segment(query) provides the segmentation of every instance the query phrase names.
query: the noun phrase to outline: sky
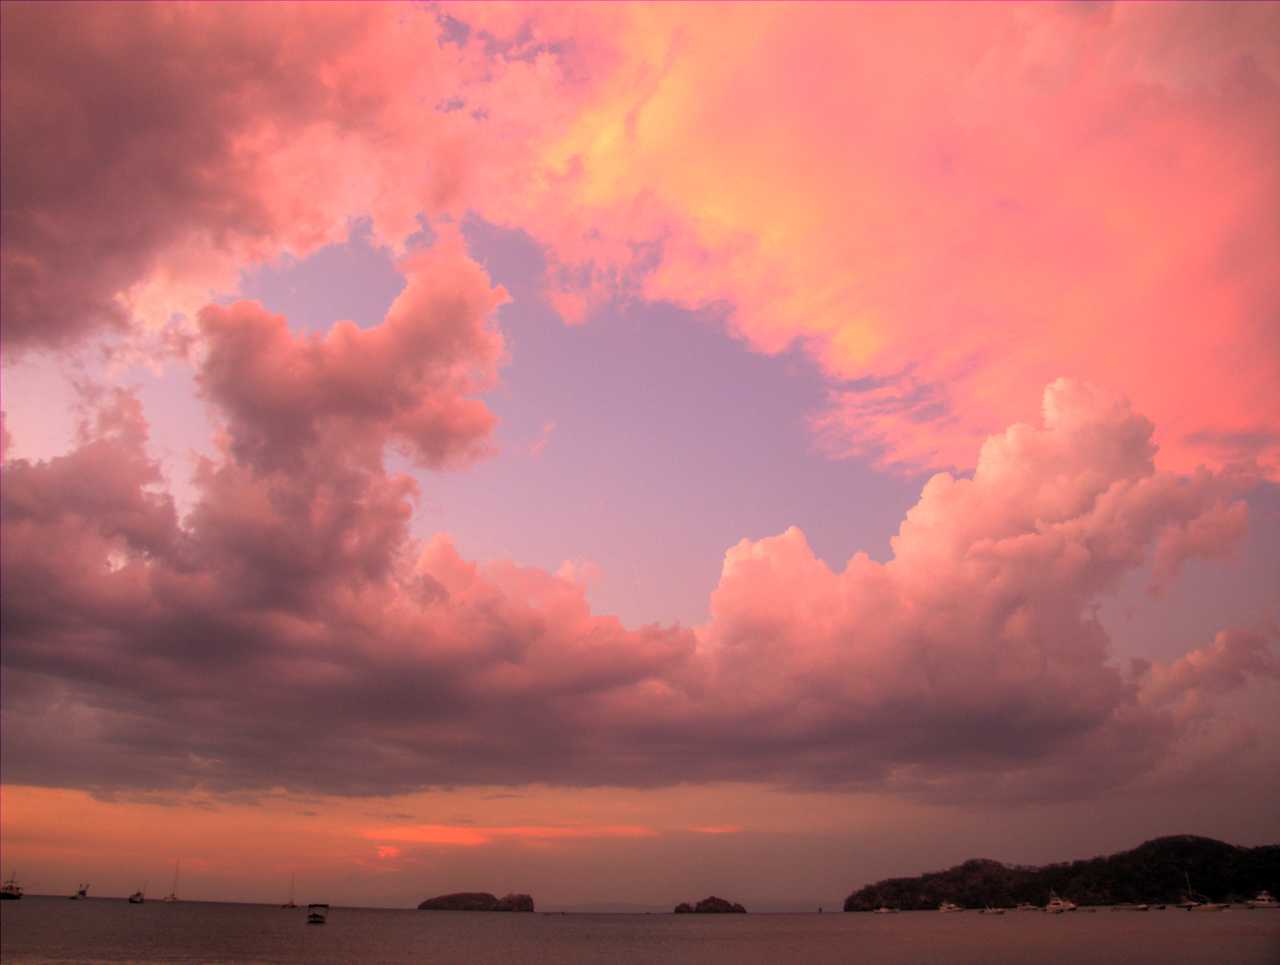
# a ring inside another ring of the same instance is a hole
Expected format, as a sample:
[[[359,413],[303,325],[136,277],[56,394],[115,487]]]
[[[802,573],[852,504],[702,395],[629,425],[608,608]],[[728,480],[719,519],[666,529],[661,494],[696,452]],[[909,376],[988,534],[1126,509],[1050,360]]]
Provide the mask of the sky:
[[[1276,842],[1280,822],[1280,230],[1280,4],[466,4],[5,4],[0,25],[0,391],[4,447],[0,486],[0,862],[34,893],[164,891],[179,860],[184,898],[277,902],[296,874],[299,900],[404,907],[444,891],[530,892],[540,908],[661,909],[715,892],[756,910],[829,909],[862,884],[982,857],[1035,864],[1121,850],[1161,834],[1200,833],[1247,845]]]

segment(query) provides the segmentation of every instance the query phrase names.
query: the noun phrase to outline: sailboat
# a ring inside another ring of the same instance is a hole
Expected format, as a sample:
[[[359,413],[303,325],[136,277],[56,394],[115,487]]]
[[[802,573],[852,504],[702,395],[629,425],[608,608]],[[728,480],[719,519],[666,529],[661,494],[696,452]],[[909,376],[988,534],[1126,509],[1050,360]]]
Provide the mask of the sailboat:
[[[1077,907],[1075,903],[1065,899],[1060,898],[1055,892],[1050,891],[1050,899],[1044,910],[1048,913],[1053,914],[1060,914],[1071,911],[1076,911]]]
[[[69,896],[70,900],[82,900],[87,898],[87,892],[89,888],[89,884],[85,883],[81,883],[78,887],[74,895]]]
[[[1225,904],[1212,902],[1205,896],[1194,891],[1190,885],[1189,874],[1184,871],[1184,876],[1187,886],[1187,892],[1184,900],[1179,906],[1189,911],[1225,911],[1229,906]]]
[[[10,877],[0,888],[0,900],[17,900],[23,898],[23,890],[16,880],[16,873],[11,873]]]
[[[160,900],[164,902],[177,902],[180,900],[176,894],[176,890],[179,878],[180,866],[180,859],[175,860],[175,870],[171,892]]]
[[[295,887],[296,873],[291,876],[291,881],[288,901],[284,904],[280,905],[282,909],[295,909],[298,907],[295,901]]]

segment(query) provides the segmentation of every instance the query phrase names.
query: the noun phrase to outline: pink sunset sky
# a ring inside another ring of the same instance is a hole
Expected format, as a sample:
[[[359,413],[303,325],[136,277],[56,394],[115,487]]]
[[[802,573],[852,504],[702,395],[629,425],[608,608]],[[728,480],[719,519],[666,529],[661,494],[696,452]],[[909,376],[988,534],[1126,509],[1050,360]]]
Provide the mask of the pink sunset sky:
[[[984,856],[1027,864],[1087,856],[1174,832],[1273,843],[1280,827],[1280,4],[70,4],[5,2],[0,10],[2,523],[2,861],[32,892],[157,890],[180,858],[186,898],[277,901],[296,872],[300,899],[402,907],[447,890],[530,891],[541,907],[662,907],[715,892],[759,910],[835,906],[855,886]]]

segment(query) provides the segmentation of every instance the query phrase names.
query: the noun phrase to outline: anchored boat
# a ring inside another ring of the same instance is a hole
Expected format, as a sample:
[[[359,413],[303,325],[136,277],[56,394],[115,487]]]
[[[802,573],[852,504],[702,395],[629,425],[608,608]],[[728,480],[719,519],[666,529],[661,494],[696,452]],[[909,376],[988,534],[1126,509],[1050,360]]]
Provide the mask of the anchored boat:
[[[1074,902],[1060,898],[1055,892],[1051,891],[1049,901],[1045,907],[1045,912],[1052,914],[1061,914],[1067,912],[1072,912],[1077,910],[1077,906]]]
[[[0,900],[17,900],[23,898],[23,890],[16,880],[16,873],[11,873],[10,877],[0,888]]]
[[[180,868],[180,859],[175,860],[175,870],[171,892],[159,900],[166,902],[177,902],[180,900],[176,894],[176,890],[179,878]]]
[[[326,923],[329,906],[327,903],[313,903],[308,905],[307,924],[322,924]]]

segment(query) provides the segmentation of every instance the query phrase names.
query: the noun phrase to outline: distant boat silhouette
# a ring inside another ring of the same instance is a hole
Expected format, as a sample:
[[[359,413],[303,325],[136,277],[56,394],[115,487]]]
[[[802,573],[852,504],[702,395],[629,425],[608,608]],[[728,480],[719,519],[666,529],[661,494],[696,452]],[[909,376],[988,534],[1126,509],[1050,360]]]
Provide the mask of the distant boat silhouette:
[[[0,900],[20,900],[23,896],[23,890],[16,880],[16,872],[13,872],[8,880],[0,888]]]
[[[1076,904],[1069,900],[1060,898],[1055,892],[1050,891],[1050,899],[1044,910],[1048,913],[1053,914],[1061,914],[1065,912],[1072,912],[1077,910]]]
[[[171,891],[168,895],[160,899],[162,902],[177,902],[180,900],[176,894],[176,890],[179,878],[180,866],[180,859],[175,860],[175,869]]]
[[[329,906],[327,903],[313,903],[308,906],[307,924],[322,924],[326,923]]]
[[[86,883],[80,884],[75,894],[69,896],[70,900],[81,900],[87,898],[87,892],[90,886]]]
[[[143,887],[128,897],[128,902],[132,904],[139,904],[144,903],[145,897],[145,892],[146,882]]]
[[[280,906],[283,909],[295,909],[298,907],[295,901],[295,887],[296,873],[291,876],[291,880],[288,901]]]

